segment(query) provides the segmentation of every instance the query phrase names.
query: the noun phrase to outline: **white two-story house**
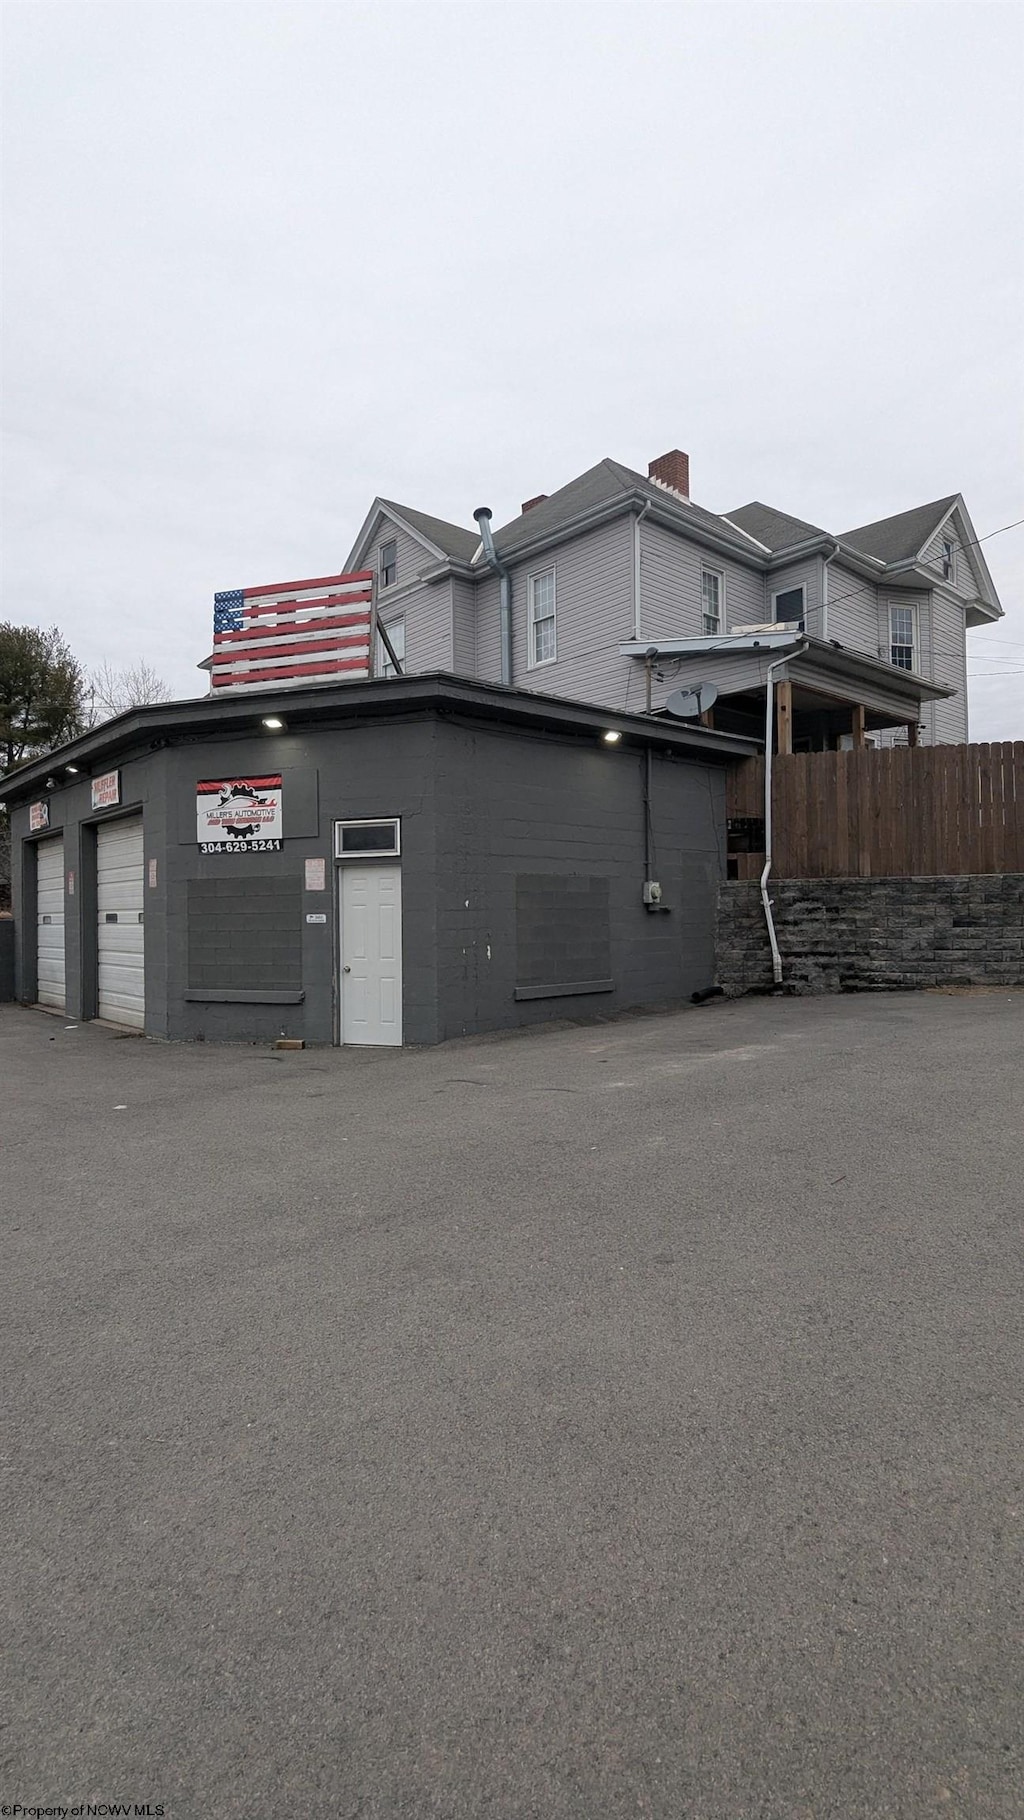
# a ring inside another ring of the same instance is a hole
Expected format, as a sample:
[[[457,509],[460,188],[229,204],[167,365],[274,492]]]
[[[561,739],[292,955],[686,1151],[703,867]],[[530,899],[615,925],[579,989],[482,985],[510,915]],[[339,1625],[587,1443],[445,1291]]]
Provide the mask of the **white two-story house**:
[[[831,749],[872,739],[955,743],[967,740],[966,637],[968,628],[1000,618],[1002,609],[963,501],[958,494],[837,535],[756,502],[716,515],[690,499],[688,456],[676,450],[651,462],[647,478],[607,458],[554,493],[527,500],[517,518],[493,532],[486,508],[476,510],[476,527],[458,526],[382,498],[375,500],[349,556],[348,569],[373,569],[378,613],[404,671],[443,671],[636,712],[660,712],[676,691],[713,684],[718,696],[705,718],[722,731],[759,732],[763,726],[767,667],[786,656],[782,749]],[[378,674],[393,667],[382,646],[377,653]]]

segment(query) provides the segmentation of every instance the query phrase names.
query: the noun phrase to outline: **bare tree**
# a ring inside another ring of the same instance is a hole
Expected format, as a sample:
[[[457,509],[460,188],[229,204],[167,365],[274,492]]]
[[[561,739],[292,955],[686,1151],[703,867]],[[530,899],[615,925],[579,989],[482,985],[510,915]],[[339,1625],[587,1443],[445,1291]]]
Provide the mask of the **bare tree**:
[[[143,659],[133,665],[117,670],[108,661],[90,675],[93,725],[137,707],[171,700],[171,692],[168,686]]]

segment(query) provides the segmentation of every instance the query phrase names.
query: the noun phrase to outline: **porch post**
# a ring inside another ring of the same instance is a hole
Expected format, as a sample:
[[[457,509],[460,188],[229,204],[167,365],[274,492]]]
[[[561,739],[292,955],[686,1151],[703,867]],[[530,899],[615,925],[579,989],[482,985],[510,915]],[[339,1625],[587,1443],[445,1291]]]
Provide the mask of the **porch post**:
[[[851,732],[853,749],[857,750],[865,748],[865,708],[863,704],[853,704],[851,711]]]
[[[916,747],[918,744],[919,730],[919,723],[915,720],[907,723],[908,743],[909,747]]]
[[[786,678],[780,680],[776,686],[776,703],[777,749],[779,756],[792,754],[792,682]]]

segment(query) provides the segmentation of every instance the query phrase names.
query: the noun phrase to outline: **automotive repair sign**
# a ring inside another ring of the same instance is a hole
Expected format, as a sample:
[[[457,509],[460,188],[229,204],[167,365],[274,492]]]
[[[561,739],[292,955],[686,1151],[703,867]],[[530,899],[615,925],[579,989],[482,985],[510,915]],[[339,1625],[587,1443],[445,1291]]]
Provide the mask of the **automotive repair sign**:
[[[199,781],[197,785],[197,835],[200,851],[207,853],[235,851],[280,851],[282,847],[282,775],[276,775]]]

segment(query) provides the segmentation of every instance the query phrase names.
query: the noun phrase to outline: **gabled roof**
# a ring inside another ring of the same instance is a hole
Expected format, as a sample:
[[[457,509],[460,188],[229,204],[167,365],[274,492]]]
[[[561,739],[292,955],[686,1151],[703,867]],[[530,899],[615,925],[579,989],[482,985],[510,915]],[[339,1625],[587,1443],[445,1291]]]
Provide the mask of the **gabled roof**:
[[[444,520],[383,498],[379,500],[380,506],[395,513],[414,530],[419,532],[448,556],[460,562],[470,561],[479,543],[479,532],[468,530]]]
[[[824,537],[828,535],[822,528],[772,508],[759,501],[753,501],[725,515],[728,520],[737,525],[769,550],[773,552],[804,542],[813,537]]]
[[[747,554],[751,555],[749,539],[720,517],[670,489],[609,458],[604,459],[526,513],[522,513],[495,532],[495,544],[500,554],[511,555],[522,545],[555,533],[578,516],[620,500],[637,497],[662,506],[673,506],[697,528],[703,528]]]
[[[840,541],[887,563],[909,562],[916,558],[937,531],[959,499],[959,495],[954,495],[841,534]]]

